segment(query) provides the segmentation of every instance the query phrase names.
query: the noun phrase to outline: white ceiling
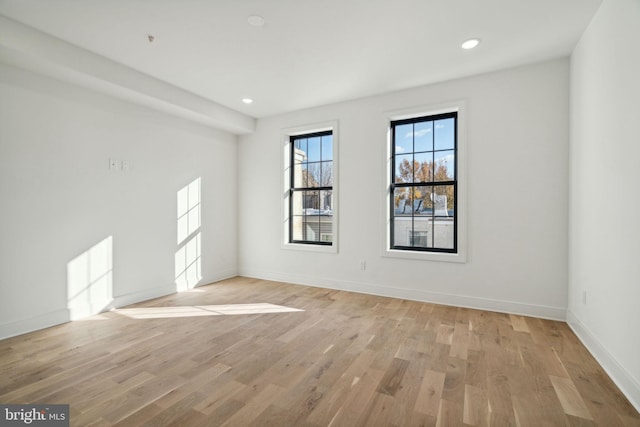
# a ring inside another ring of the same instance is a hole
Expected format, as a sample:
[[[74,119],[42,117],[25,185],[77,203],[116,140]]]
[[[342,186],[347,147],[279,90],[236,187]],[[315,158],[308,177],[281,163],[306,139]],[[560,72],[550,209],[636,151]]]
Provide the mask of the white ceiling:
[[[569,55],[602,0],[0,0],[0,14],[218,103],[253,117],[261,117],[490,71]],[[460,43],[471,37],[482,38],[481,46],[471,51],[460,50]],[[267,23],[262,27],[251,27],[246,18],[255,14],[263,16]],[[256,99],[252,105],[245,105],[240,100],[246,97]],[[148,43],[148,33],[155,36],[154,43]]]

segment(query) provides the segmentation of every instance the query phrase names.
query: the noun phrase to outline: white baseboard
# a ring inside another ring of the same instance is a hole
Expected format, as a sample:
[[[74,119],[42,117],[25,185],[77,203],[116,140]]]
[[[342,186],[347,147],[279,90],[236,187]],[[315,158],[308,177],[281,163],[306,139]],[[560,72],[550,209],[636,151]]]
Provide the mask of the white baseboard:
[[[469,296],[449,294],[412,289],[392,287],[382,285],[358,282],[337,280],[285,273],[248,270],[241,270],[239,274],[248,277],[285,282],[296,284],[327,288],[381,296],[397,298],[455,306],[529,316],[562,321],[566,321],[566,307],[560,307],[544,306]]]
[[[68,309],[61,309],[40,315],[0,325],[0,339],[4,339],[16,336],[68,322],[70,321],[70,313]]]
[[[596,337],[571,311],[567,309],[567,323],[576,335],[606,372],[613,381],[636,409],[640,412],[640,382],[631,375],[600,342]]]
[[[112,302],[102,311],[106,311],[110,309],[123,307],[140,302],[168,295],[176,292],[176,288],[175,285],[167,285],[169,286],[158,287],[136,292],[115,296]]]
[[[203,286],[238,276],[238,269],[228,269],[226,270],[218,271],[214,274],[202,280],[201,284],[196,286]]]
[[[176,289],[175,285],[168,285],[115,296],[110,303],[99,309],[86,308],[62,309],[29,318],[7,323],[0,325],[0,339],[8,338],[42,329],[100,313],[115,308],[119,308],[140,302],[164,296],[175,293]],[[219,272],[202,280],[201,286],[237,276],[237,270],[233,269],[230,269]]]
[[[172,285],[165,286],[132,293],[123,295],[116,296],[113,301],[104,311],[113,308],[120,308],[140,302],[149,300],[176,293],[176,286],[172,284]],[[206,285],[237,276],[237,270],[232,269],[216,272],[216,274],[203,279],[200,281],[202,282],[195,287]]]

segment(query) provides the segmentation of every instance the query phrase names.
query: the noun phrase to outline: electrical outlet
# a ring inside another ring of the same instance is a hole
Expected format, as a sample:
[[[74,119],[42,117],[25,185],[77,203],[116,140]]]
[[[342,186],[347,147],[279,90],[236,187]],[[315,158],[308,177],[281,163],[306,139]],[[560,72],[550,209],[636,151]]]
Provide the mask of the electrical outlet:
[[[360,269],[362,270],[366,270],[366,262],[365,260],[361,260],[360,263]]]
[[[586,304],[587,302],[587,291],[583,291],[582,296],[582,300],[583,304]]]
[[[132,165],[131,161],[127,160],[122,160],[121,167],[121,168],[123,172],[127,172],[131,171]]]

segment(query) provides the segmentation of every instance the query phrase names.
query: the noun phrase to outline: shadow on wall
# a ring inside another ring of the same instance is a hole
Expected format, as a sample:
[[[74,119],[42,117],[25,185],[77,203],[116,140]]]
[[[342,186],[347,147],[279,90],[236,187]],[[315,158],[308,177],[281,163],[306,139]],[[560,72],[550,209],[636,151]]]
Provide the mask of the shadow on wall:
[[[201,265],[201,178],[199,177],[177,192],[177,239],[178,249],[175,255],[175,277],[176,291],[182,291],[194,288],[202,280]]]
[[[113,237],[109,236],[67,263],[67,307],[69,311],[70,321],[101,312],[110,306],[113,300]]]

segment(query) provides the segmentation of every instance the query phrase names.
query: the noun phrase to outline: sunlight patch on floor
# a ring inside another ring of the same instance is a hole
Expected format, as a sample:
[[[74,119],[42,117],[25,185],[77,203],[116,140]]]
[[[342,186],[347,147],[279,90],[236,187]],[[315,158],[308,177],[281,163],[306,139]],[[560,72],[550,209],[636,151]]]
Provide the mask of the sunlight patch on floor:
[[[295,312],[304,311],[304,310],[283,306],[266,303],[256,303],[252,304],[205,305],[199,306],[180,306],[158,307],[147,307],[123,309],[118,309],[112,310],[116,313],[134,319],[146,319],[169,318],[211,316],[234,315],[261,314],[276,313]]]

